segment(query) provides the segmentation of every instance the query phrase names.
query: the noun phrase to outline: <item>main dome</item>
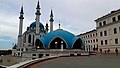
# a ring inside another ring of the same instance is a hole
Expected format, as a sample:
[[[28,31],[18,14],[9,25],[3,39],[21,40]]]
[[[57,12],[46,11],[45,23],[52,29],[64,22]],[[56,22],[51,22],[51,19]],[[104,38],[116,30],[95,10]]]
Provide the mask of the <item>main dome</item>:
[[[79,39],[81,39],[77,37],[73,34],[67,31],[60,29],[57,30],[53,31],[47,34],[40,38],[37,39],[42,42],[45,48],[49,48],[50,45],[53,40],[57,38],[61,38],[66,44],[68,49],[69,47],[70,49],[73,48],[73,44]]]
[[[30,27],[36,27],[36,22],[34,22],[30,24]],[[39,24],[40,29],[44,29],[44,26],[40,21]]]

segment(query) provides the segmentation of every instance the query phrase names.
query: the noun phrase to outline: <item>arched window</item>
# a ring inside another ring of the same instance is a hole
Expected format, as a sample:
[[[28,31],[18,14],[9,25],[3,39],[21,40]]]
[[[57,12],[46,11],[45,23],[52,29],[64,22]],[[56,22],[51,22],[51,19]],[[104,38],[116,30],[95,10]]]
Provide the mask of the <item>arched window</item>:
[[[35,45],[36,49],[44,49],[44,46],[42,42],[38,39],[35,41]]]
[[[31,35],[29,33],[28,39],[28,43],[31,43]]]
[[[33,36],[33,47],[34,45],[34,34]]]
[[[59,37],[57,37],[51,41],[49,47],[51,49],[61,49],[61,45],[63,45],[63,49],[66,49],[67,48],[67,44],[64,40]]]
[[[73,49],[82,49],[82,41],[79,37],[79,39],[77,39],[73,45]]]

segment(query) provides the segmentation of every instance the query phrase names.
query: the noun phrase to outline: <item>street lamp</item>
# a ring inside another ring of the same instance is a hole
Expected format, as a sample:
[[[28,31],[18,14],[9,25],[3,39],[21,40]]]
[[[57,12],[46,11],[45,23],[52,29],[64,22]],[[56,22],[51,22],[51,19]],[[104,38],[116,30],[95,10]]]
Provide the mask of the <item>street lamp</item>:
[[[55,42],[55,49],[57,49],[57,43],[59,42]]]

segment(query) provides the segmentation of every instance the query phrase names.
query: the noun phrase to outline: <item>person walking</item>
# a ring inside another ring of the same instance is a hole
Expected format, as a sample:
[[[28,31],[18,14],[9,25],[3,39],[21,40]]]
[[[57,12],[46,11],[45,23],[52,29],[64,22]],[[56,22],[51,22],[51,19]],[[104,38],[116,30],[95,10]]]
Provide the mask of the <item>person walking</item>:
[[[118,49],[117,48],[115,49],[116,55],[118,55]]]

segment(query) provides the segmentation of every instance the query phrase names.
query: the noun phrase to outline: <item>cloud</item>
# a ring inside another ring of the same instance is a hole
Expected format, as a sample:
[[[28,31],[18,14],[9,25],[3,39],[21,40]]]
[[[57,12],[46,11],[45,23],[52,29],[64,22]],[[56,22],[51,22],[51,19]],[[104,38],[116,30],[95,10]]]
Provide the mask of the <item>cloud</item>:
[[[97,18],[107,14],[108,12],[109,14],[111,10],[115,10],[120,8],[120,0],[86,0],[40,0],[41,11],[42,15],[41,14],[41,19],[40,19],[43,24],[49,23],[50,10],[53,9],[54,13],[54,20],[55,18],[54,25],[54,30],[59,28],[58,27],[59,19],[61,22],[61,28],[62,28],[71,32],[77,35],[78,34],[88,31],[91,31],[89,30],[94,29],[96,24],[95,24],[94,20],[97,19]],[[7,39],[14,40],[18,41],[17,40],[18,31],[19,25],[19,16],[20,8],[23,2],[24,10],[24,17],[25,17],[23,25],[23,33],[29,25],[33,22],[35,21],[35,19],[36,5],[38,0],[0,0],[0,36],[7,37],[12,37]],[[0,37],[0,40],[2,41],[6,41],[8,40]]]

